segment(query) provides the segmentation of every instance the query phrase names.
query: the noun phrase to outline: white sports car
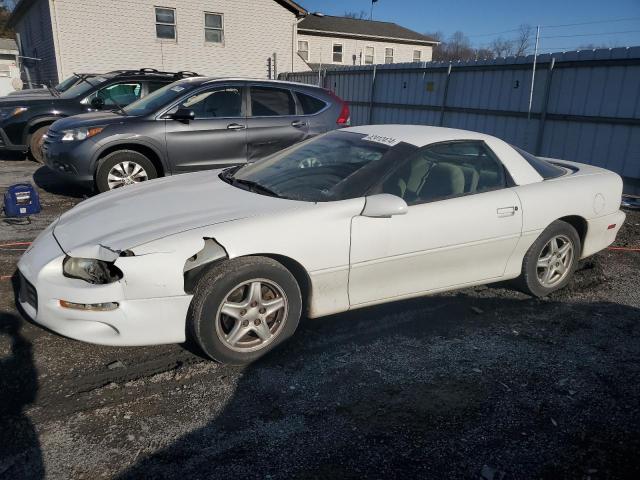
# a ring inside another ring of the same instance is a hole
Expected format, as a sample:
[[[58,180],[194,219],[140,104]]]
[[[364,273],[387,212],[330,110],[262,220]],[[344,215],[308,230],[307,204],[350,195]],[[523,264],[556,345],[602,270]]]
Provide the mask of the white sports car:
[[[619,210],[623,182],[615,173],[588,165],[535,157],[492,136],[468,131],[423,126],[377,125],[342,129],[308,140],[253,164],[161,179],[98,195],[68,211],[42,233],[19,261],[19,301],[24,311],[38,323],[68,337],[106,345],[141,345],[183,342],[190,335],[208,356],[222,362],[237,364],[253,361],[293,334],[302,315],[313,318],[376,304],[518,277],[522,290],[541,297],[567,284],[579,260],[611,245],[626,215]]]

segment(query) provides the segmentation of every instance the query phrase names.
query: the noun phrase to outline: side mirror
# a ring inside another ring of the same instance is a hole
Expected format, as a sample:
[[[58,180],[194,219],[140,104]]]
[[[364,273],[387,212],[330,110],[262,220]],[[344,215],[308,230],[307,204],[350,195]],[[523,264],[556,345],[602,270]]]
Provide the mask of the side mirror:
[[[176,112],[171,115],[171,118],[175,120],[182,121],[187,121],[194,120],[195,118],[195,113],[193,110],[185,108],[179,108]]]
[[[91,107],[97,110],[101,110],[104,108],[105,104],[104,98],[96,97],[91,100]]]
[[[391,194],[384,193],[370,196],[367,196],[365,206],[361,214],[362,216],[376,218],[389,218],[395,215],[405,215],[408,211],[408,204],[401,198]]]

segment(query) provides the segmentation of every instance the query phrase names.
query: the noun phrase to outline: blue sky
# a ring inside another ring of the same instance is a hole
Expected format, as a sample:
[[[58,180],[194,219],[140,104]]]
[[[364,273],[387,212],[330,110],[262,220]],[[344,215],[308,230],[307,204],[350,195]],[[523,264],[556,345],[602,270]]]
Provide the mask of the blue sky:
[[[521,24],[542,25],[540,46],[543,52],[569,50],[581,45],[592,44],[611,46],[640,46],[640,0],[529,0],[442,0],[438,1],[412,0],[378,0],[374,7],[374,20],[391,21],[420,32],[442,31],[447,37],[456,30],[463,31],[476,47],[484,46],[496,37],[510,38],[516,32],[495,33],[515,29]],[[345,11],[359,12],[363,10],[370,12],[371,0],[299,0],[300,4],[309,11],[318,11],[331,15],[343,15]],[[557,26],[587,22],[603,22],[569,26]]]

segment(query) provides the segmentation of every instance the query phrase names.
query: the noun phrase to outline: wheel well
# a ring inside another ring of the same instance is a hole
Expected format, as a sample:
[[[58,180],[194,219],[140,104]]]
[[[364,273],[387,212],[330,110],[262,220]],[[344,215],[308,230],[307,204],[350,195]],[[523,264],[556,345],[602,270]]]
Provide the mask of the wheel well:
[[[98,161],[111,153],[122,150],[130,150],[135,151],[147,157],[153,164],[157,172],[159,177],[164,176],[165,171],[162,163],[159,157],[153,149],[144,145],[138,144],[119,144],[107,148],[102,152],[98,158]]]
[[[581,244],[581,249],[584,245],[584,241],[586,237],[588,226],[587,221],[583,217],[577,216],[567,216],[557,219],[568,223],[573,226],[576,230],[579,236]]]
[[[302,300],[302,309],[303,315],[306,315],[311,301],[311,280],[306,270],[302,265],[292,258],[276,254],[257,254],[255,255],[270,258],[280,263],[291,272],[300,287]]]

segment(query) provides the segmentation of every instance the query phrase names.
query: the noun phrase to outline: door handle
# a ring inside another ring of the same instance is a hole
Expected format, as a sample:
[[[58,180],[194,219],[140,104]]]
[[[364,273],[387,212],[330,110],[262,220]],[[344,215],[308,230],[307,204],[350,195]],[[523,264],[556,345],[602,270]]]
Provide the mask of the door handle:
[[[511,206],[509,207],[502,207],[497,209],[497,216],[500,217],[506,217],[515,215],[515,213],[518,209],[518,207],[516,206]]]
[[[293,121],[290,125],[296,128],[300,128],[306,126],[306,122],[302,121]]]
[[[229,130],[242,130],[246,128],[246,126],[241,124],[236,123],[232,123],[227,126],[228,131]]]

